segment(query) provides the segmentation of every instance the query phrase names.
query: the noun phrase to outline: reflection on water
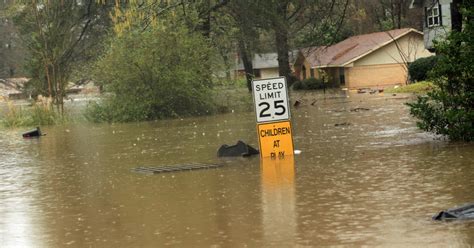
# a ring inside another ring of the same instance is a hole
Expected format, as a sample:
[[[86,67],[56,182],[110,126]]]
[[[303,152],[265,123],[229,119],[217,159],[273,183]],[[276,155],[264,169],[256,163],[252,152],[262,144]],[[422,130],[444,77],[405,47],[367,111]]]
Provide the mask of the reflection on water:
[[[439,210],[474,201],[474,145],[449,142],[418,130],[404,103],[407,99],[377,95],[323,95],[315,93],[292,94],[292,99],[302,101],[300,107],[292,110],[295,148],[303,152],[288,163],[270,166],[256,157],[219,160],[215,154],[221,144],[234,144],[239,139],[257,147],[254,113],[248,113],[131,124],[73,125],[42,128],[47,135],[39,139],[21,139],[21,130],[0,130],[0,241],[2,247],[153,247],[165,245],[184,247],[208,246],[233,247],[248,246],[252,247],[345,245],[352,246],[464,246],[474,243],[474,222],[440,223],[431,221],[431,216]],[[130,172],[134,167],[169,165],[192,162],[225,164],[222,168],[208,170],[152,175],[146,175]]]
[[[294,156],[286,156],[281,159],[262,158],[260,162],[261,166],[262,194],[262,213],[263,217],[262,221],[264,232],[264,238],[265,244],[272,246],[277,246],[286,243],[290,244],[294,243],[294,239],[296,232],[297,221],[295,209],[295,187],[294,183],[295,173]]]

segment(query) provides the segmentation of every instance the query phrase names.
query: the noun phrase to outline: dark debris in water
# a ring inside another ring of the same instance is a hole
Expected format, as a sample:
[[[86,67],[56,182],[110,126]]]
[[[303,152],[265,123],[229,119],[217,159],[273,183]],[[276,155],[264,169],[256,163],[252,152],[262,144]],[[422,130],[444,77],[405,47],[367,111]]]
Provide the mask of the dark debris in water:
[[[168,166],[148,167],[139,167],[132,169],[133,172],[149,174],[154,174],[172,172],[188,171],[192,170],[209,169],[218,168],[224,166],[221,164],[199,164],[195,163],[197,164],[190,164],[172,165]]]
[[[460,207],[444,210],[433,216],[433,220],[441,221],[458,220],[474,220],[474,204],[468,204]]]
[[[350,112],[354,112],[367,111],[371,109],[360,107],[356,107],[358,108],[354,108],[350,109]]]
[[[341,123],[337,123],[333,126],[339,127],[337,126],[349,126],[352,124],[348,122],[343,122]]]

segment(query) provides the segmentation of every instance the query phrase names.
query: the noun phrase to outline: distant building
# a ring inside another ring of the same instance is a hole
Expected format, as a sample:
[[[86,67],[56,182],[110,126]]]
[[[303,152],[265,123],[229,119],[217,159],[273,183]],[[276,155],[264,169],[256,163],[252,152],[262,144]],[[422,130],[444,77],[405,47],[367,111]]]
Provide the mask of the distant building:
[[[431,51],[434,51],[433,40],[437,40],[444,39],[447,33],[452,30],[452,0],[412,0],[410,8],[424,8],[424,23],[423,27],[424,41],[425,47]]]
[[[424,48],[422,33],[414,29],[406,28],[362,35],[354,36],[330,46],[314,47],[305,48],[300,50],[296,58],[294,66],[294,73],[300,79],[311,78],[324,78],[328,81],[349,88],[380,87],[405,84],[408,80],[408,74],[407,65],[418,58],[431,56],[432,54]]]
[[[10,100],[26,98],[28,96],[21,90],[25,88],[25,84],[30,80],[26,78],[8,78],[6,79],[0,79],[0,102],[3,100],[9,99]]]
[[[278,58],[277,53],[265,53],[263,54],[255,54],[252,60],[252,64],[254,72],[254,75],[256,79],[268,78],[279,77]],[[237,62],[236,77],[241,77],[245,76],[245,70],[241,59],[239,57]],[[290,65],[292,65],[294,61],[295,54],[296,56],[297,51],[292,52],[290,51],[289,55]]]

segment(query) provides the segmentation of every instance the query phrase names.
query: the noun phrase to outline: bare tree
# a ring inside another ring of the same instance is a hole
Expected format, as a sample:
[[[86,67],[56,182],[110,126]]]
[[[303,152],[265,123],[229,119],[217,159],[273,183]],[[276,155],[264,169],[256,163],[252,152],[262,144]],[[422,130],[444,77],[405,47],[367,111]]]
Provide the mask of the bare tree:
[[[402,69],[403,68],[407,76],[407,81],[406,79],[405,84],[409,83],[408,71],[408,67],[411,62],[417,59],[418,55],[418,51],[420,50],[420,42],[418,42],[416,38],[410,35],[407,36],[409,40],[405,44],[400,42],[399,38],[395,37],[388,31],[384,33],[386,33],[391,39],[395,45],[399,56],[394,56],[390,54],[389,55],[393,60],[402,65]]]

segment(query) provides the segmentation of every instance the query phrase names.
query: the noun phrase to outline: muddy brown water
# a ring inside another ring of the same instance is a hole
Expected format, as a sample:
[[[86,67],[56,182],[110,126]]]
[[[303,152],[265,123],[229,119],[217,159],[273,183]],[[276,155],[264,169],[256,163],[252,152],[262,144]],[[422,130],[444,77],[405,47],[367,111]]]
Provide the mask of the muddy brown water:
[[[268,247],[367,246],[416,247],[420,246],[463,247],[474,244],[474,222],[435,222],[430,219],[437,211],[474,201],[474,145],[449,142],[436,136],[418,130],[404,103],[410,100],[408,96],[304,93],[291,95],[292,101],[301,99],[302,105],[292,109],[294,144],[302,153],[280,165],[261,163],[259,158],[218,159],[215,154],[220,144],[234,144],[239,139],[258,147],[254,113],[234,113],[214,116],[129,124],[77,124],[42,128],[47,135],[38,139],[21,139],[22,129],[0,130],[0,247],[159,247],[163,246],[184,247]],[[151,175],[135,173],[130,170],[140,166],[156,166],[195,163],[224,163],[217,169]]]

